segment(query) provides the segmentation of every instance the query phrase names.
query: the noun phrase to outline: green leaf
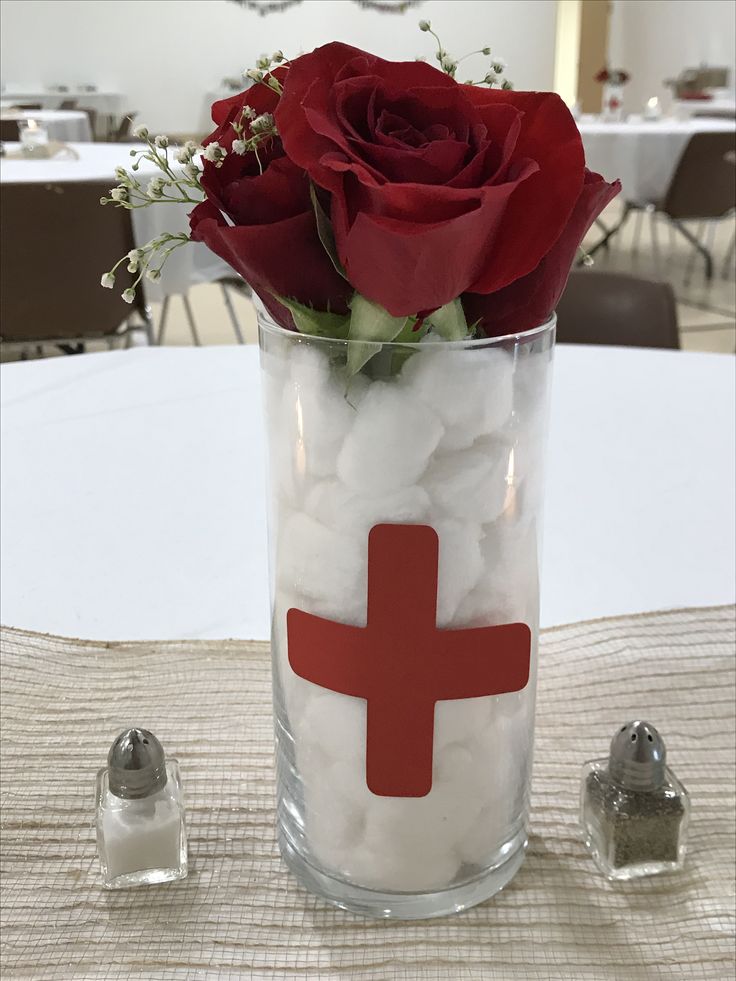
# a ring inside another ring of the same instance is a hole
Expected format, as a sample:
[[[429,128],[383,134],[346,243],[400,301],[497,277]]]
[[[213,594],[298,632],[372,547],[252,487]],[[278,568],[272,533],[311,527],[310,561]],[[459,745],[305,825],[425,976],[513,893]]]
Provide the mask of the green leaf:
[[[469,332],[461,301],[457,298],[430,314],[426,318],[434,330],[447,341],[460,340],[468,337]]]
[[[318,311],[295,300],[276,296],[277,300],[287,308],[291,313],[298,331],[303,334],[334,339],[347,339],[351,319],[350,315],[333,313],[329,311]]]
[[[348,377],[352,377],[376,354],[380,351],[383,343],[392,341],[397,338],[409,321],[409,317],[394,317],[379,305],[374,303],[356,292],[351,301],[351,312],[348,339],[356,342],[349,345],[347,363]]]
[[[335,269],[343,278],[347,280],[346,272],[340,261],[337,251],[333,227],[317,196],[315,185],[310,180],[310,196],[315,214],[318,234],[321,243],[328,255]]]

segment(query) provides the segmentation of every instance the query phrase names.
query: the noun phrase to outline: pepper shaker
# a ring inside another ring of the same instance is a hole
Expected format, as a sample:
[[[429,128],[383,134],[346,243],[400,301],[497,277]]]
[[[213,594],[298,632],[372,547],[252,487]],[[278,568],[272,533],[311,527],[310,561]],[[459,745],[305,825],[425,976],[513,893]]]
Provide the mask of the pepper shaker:
[[[113,743],[108,754],[108,766],[98,772],[96,791],[97,817],[97,843],[104,884],[108,888],[121,888],[172,881],[186,876],[188,868],[184,808],[178,762],[172,758],[167,760],[160,742],[152,733],[144,729],[132,728],[120,734]]]
[[[690,803],[687,791],[666,764],[666,747],[655,727],[644,721],[633,721],[621,727],[613,737],[608,758],[592,760],[583,766],[581,796],[581,820],[586,844],[599,868],[610,879],[627,880],[680,868],[684,863]]]

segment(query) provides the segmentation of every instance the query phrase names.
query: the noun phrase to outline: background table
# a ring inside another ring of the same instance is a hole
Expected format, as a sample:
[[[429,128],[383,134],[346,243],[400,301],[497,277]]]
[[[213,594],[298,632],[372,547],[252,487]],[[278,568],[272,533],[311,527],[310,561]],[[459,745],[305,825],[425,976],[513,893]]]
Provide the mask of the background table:
[[[4,109],[0,115],[3,120],[22,120],[33,119],[42,125],[47,131],[51,139],[62,142],[91,142],[93,138],[89,117],[86,112],[74,110],[42,110],[15,112],[10,109]]]
[[[0,616],[7,625],[71,636],[110,639],[269,637],[264,461],[257,349],[250,347],[196,349],[144,349],[2,365],[2,555]],[[734,601],[734,524],[734,359],[727,355],[565,346],[557,350],[548,460],[548,486],[542,578],[542,624],[546,626],[604,616]]]
[[[89,91],[78,88],[71,88],[63,92],[49,90],[40,86],[27,88],[8,86],[3,91],[3,102],[7,103],[18,102],[31,102],[41,104],[43,108],[57,108],[62,101],[73,100],[82,105],[95,109],[101,113],[112,115],[119,114],[123,107],[123,94],[113,90],[99,90]]]
[[[88,181],[109,181],[111,187],[116,183],[114,172],[117,166],[129,167],[131,162],[130,151],[133,147],[140,149],[142,144],[71,143],[78,155],[78,160],[3,160],[0,169],[0,181],[10,183],[58,183]],[[167,261],[166,273],[156,285],[144,279],[144,290],[149,301],[161,300],[165,295],[182,293],[197,283],[210,282],[222,277],[234,275],[231,267],[218,258],[203,243],[193,243],[175,251]],[[135,243],[139,246],[165,231],[174,233],[189,230],[187,217],[193,206],[183,205],[167,209],[159,206],[131,211]],[[153,176],[160,173],[153,164],[143,161],[138,174],[144,184]]]
[[[619,177],[622,182],[624,199],[638,204],[661,200],[665,194],[680,158],[691,136],[700,132],[736,132],[736,123],[728,120],[696,119],[681,121],[673,119],[662,119],[658,121],[610,122],[598,122],[581,121],[578,126],[584,141],[587,166],[610,180]]]

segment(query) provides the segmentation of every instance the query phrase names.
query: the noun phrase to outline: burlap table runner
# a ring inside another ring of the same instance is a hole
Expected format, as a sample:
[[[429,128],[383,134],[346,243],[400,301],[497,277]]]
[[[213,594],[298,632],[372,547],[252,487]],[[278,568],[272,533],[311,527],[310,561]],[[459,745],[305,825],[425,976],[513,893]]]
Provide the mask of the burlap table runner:
[[[100,643],[4,631],[2,663],[2,977],[73,978],[421,979],[437,981],[667,979],[725,981],[734,973],[734,608],[669,612],[584,623],[545,632],[542,647],[531,842],[526,863],[512,884],[496,898],[459,916],[412,924],[364,920],[328,907],[299,888],[280,861],[275,843],[268,645],[245,642]],[[668,743],[671,763],[691,792],[693,808],[688,866],[681,874],[612,886],[597,873],[577,835],[579,767],[587,757],[604,755],[615,725],[642,715],[660,727]],[[131,723],[149,726],[181,761],[188,808],[191,873],[178,884],[114,893],[101,889],[93,834],[93,780],[114,734]]]

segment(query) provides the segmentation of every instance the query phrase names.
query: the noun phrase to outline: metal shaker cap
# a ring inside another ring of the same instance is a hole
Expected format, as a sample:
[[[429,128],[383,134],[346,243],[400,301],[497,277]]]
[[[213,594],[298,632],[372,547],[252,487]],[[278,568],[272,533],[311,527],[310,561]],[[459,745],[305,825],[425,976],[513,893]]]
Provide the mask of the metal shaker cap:
[[[148,729],[130,728],[119,735],[112,744],[108,756],[108,781],[110,792],[115,796],[126,799],[139,799],[147,797],[163,788],[167,781],[165,753],[161,744]]]
[[[666,778],[666,748],[664,742],[655,727],[644,721],[639,720],[630,722],[619,729],[615,734],[611,742],[609,757],[609,774],[614,781],[629,790],[642,791],[654,790],[662,785]]]

